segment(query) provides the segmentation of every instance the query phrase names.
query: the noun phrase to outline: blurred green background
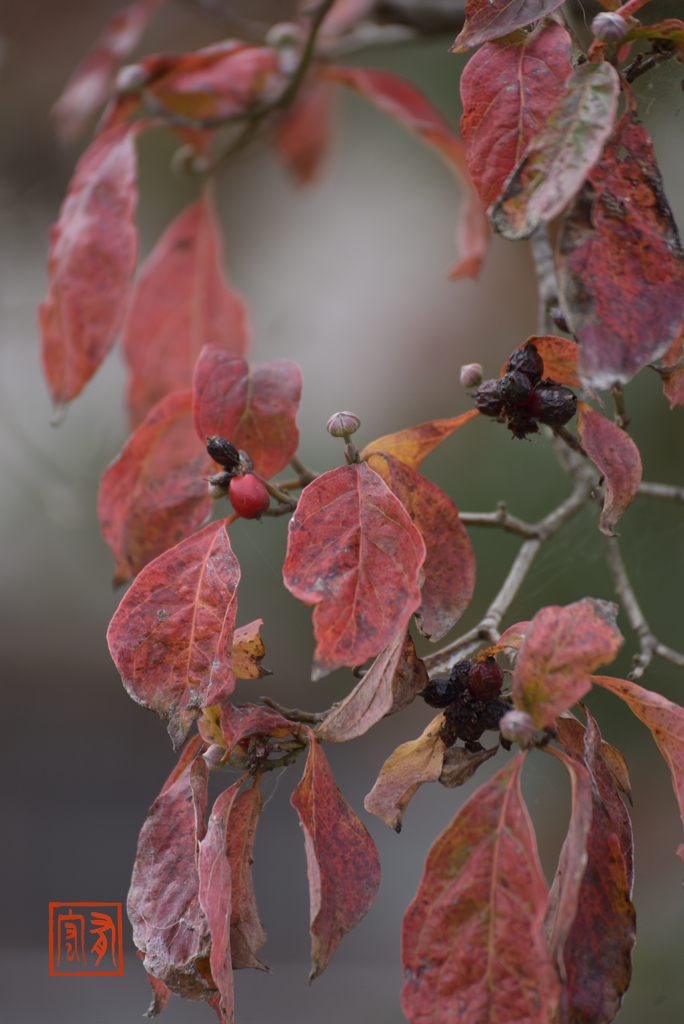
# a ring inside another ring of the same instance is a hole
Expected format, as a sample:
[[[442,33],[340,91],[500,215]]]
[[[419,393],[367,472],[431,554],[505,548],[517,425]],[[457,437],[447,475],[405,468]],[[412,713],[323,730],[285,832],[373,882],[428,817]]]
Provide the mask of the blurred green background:
[[[100,537],[95,511],[98,478],[125,440],[122,365],[114,352],[58,429],[50,428],[51,409],[39,372],[35,308],[45,292],[46,227],[54,220],[77,154],[57,149],[47,113],[70,71],[118,3],[8,1],[0,17],[2,43],[0,205],[0,649],[5,717],[2,864],[3,1021],[121,1022],[138,1019],[149,997],[144,971],[130,953],[123,979],[48,978],[47,901],[125,900],[138,830],[174,760],[164,725],[128,699],[108,655],[104,631],[121,595],[111,593],[112,558]],[[331,412],[350,407],[361,417],[360,445],[386,432],[467,410],[470,401],[457,383],[460,364],[478,360],[493,377],[510,351],[536,329],[536,295],[528,246],[494,239],[480,282],[447,282],[460,190],[435,156],[356,97],[343,96],[326,173],[312,190],[295,190],[266,143],[248,151],[221,173],[219,192],[229,277],[250,303],[255,329],[254,359],[288,356],[302,365],[305,382],[300,419],[302,460],[320,472],[341,463],[341,447],[323,429]],[[265,783],[270,803],[259,827],[254,868],[259,907],[270,937],[262,955],[276,973],[237,972],[237,1022],[394,1024],[401,1021],[398,949],[401,918],[416,889],[427,848],[467,796],[504,761],[501,752],[463,790],[423,787],[412,801],[399,837],[363,811],[363,801],[388,753],[423,729],[433,713],[420,701],[355,742],[325,747],[340,787],[370,830],[380,850],[384,875],[375,905],[356,931],[346,938],[327,972],[308,989],[308,898],[302,836],[288,798],[301,773],[297,766]],[[674,854],[683,832],[667,770],[648,732],[611,696],[601,691],[587,698],[606,738],[627,756],[633,780],[638,931],[633,984],[619,1017],[620,1024],[674,1024],[684,1018],[681,966],[684,919],[681,863]],[[238,624],[262,617],[270,679],[238,682],[237,700],[268,694],[288,706],[322,710],[346,693],[353,682],[347,669],[314,684],[308,680],[313,646],[309,612],[285,591],[280,577],[287,522],[235,523],[230,534],[243,571]],[[465,511],[490,511],[504,498],[514,514],[534,521],[561,501],[570,488],[544,438],[515,443],[505,429],[482,419],[469,424],[432,454],[423,469]],[[662,642],[682,648],[683,507],[638,497],[619,527],[630,575],[646,615]],[[529,617],[544,604],[613,597],[593,508],[588,508],[542,549],[504,626]],[[646,480],[684,484],[684,409],[669,410],[656,375],[644,370],[625,390]],[[670,63],[637,83],[642,114],[653,139],[675,217],[684,224],[681,68]],[[456,125],[460,114],[458,79],[465,58],[449,55],[446,37],[361,52],[353,62],[389,68],[413,79]],[[155,131],[140,143],[142,254],[172,217],[196,195],[197,183],[170,172],[173,139]],[[551,879],[567,820],[569,787],[555,761],[538,753],[529,759],[525,784],[547,877]],[[475,598],[453,635],[474,625],[503,580],[520,541],[512,536],[472,529],[479,574]],[[216,21],[177,0],[161,11],[140,52],[193,49],[216,39]],[[684,673],[655,661],[641,682],[679,702],[684,692]],[[211,1019],[211,1010],[173,998],[165,1014],[169,1023]],[[626,675],[636,645],[621,614],[627,643],[609,673]],[[651,4],[653,18],[676,15],[679,4]],[[266,1],[246,6],[254,18],[269,15]],[[275,3],[276,17],[287,16],[288,3]]]

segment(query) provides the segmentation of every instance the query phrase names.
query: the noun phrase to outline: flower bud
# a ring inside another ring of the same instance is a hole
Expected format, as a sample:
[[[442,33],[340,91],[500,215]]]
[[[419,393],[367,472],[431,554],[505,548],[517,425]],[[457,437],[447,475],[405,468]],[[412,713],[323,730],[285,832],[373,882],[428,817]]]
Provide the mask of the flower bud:
[[[228,489],[234,474],[229,472],[224,472],[212,476],[207,479],[209,494],[213,499],[217,499],[225,498],[228,494]]]
[[[611,43],[616,43],[622,41],[629,31],[630,26],[626,20],[621,16],[613,12],[602,12],[595,16],[591,24],[591,30],[594,36],[602,42]]]
[[[115,87],[118,93],[138,92],[149,81],[149,73],[141,64],[132,64],[124,66],[120,69],[116,77]]]
[[[226,749],[219,744],[212,744],[203,755],[207,768],[211,771],[218,769],[223,758],[226,753]]]
[[[334,437],[344,437],[357,431],[360,425],[360,420],[354,413],[347,411],[343,411],[335,414],[330,418],[326,426],[327,431]]]
[[[482,382],[483,376],[483,368],[480,364],[475,363],[462,366],[460,372],[460,382],[463,387],[467,388],[476,387]]]
[[[508,740],[516,742],[523,748],[531,745],[533,740],[534,732],[533,722],[531,716],[526,712],[518,710],[510,710],[503,715],[499,722],[499,729],[503,737]]]

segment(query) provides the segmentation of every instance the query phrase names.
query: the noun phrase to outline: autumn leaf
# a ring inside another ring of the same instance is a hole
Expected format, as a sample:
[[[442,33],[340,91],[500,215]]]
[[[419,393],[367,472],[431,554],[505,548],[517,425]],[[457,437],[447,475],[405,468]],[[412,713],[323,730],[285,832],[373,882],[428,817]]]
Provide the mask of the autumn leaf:
[[[300,369],[290,360],[277,359],[255,366],[251,371],[244,360],[233,356],[215,345],[204,347],[195,370],[193,409],[197,434],[202,439],[215,435],[228,439],[239,449],[247,452],[253,460],[255,471],[267,479],[284,468],[296,453],[299,441],[296,417],[301,394],[302,381]]]
[[[474,554],[469,536],[451,499],[437,486],[391,454],[382,452],[368,456],[368,465],[382,476],[405,507],[422,536],[426,547],[421,605],[416,613],[416,624],[421,634],[434,642],[443,638],[455,624],[469,604],[474,590],[476,570]]]
[[[331,123],[333,116],[333,94],[330,83],[316,75],[306,83],[284,115],[276,130],[275,141],[276,152],[299,185],[309,185],[318,178],[330,145]]]
[[[47,297],[37,309],[41,336],[41,358],[43,370],[53,402],[58,409],[75,398],[94,374],[110,350],[126,314],[137,253],[137,232],[133,216],[137,202],[135,138],[145,123],[139,120],[134,124],[115,128],[99,136],[80,158],[56,223],[51,227],[48,270],[49,286]]]
[[[161,981],[155,978],[151,974],[147,974],[147,977],[153,990],[153,999],[148,1009],[142,1016],[151,1019],[159,1015],[165,1008],[172,993],[170,989]],[[141,951],[136,949],[136,955],[144,962],[145,954]]]
[[[522,350],[527,344],[532,343],[544,362],[543,377],[548,378],[557,383],[572,387],[580,387],[581,383],[577,374],[580,347],[574,341],[550,335],[545,336],[531,336],[514,351]],[[508,362],[508,358],[501,371],[501,377],[505,374]]]
[[[192,387],[194,367],[204,346],[211,343],[236,356],[244,356],[249,344],[250,332],[247,312],[242,299],[227,286],[222,270],[219,228],[209,196],[206,192],[200,199],[188,207],[170,224],[146,260],[138,276],[123,336],[123,347],[129,373],[127,398],[132,424],[136,427],[159,400],[168,394]]]
[[[467,0],[465,11],[465,25],[451,48],[451,52],[462,52],[486,42],[507,36],[515,31],[542,19],[560,6],[562,1],[554,0]]]
[[[419,889],[404,918],[402,942],[404,977],[401,1006],[410,1024],[449,1024],[459,1018],[477,1024],[517,1021],[551,1024],[559,1000],[559,985],[542,930],[548,893],[539,862],[533,828],[520,791],[520,775],[525,755],[520,753],[472,795],[429,851]]]
[[[223,740],[229,753],[246,739],[252,736],[267,736],[274,735],[282,737],[289,734],[298,729],[296,724],[285,719],[280,713],[269,707],[247,703],[236,705],[229,703],[225,704],[221,712],[220,724]]]
[[[500,637],[497,643],[481,650],[474,656],[473,661],[478,663],[496,655],[507,649],[519,650],[525,638],[530,622],[524,621],[508,628]]]
[[[442,770],[438,780],[440,784],[448,788],[455,788],[463,785],[470,780],[481,765],[496,755],[499,749],[499,743],[494,748],[471,751],[457,745],[450,746],[444,753]]]
[[[663,362],[670,372],[666,372],[660,367],[659,374],[663,382],[663,391],[670,403],[670,410],[676,406],[684,404],[684,326],[663,357]]]
[[[441,775],[446,746],[439,735],[446,716],[442,713],[433,719],[418,739],[407,742],[398,747],[385,762],[371,791],[365,798],[364,807],[395,831],[401,832],[403,814],[416,791],[423,783],[437,781]]]
[[[205,480],[215,467],[196,435],[192,418],[192,393],[187,391],[166,396],[150,413],[145,421],[127,441],[122,451],[103,473],[98,496],[98,513],[102,534],[116,561],[115,586],[125,583],[159,555],[196,531],[210,517],[211,503]]]
[[[265,647],[259,631],[263,623],[263,619],[258,619],[246,625],[235,629],[233,636],[232,656],[235,675],[239,679],[258,679],[272,674],[271,670],[264,669],[261,662],[265,654]]]
[[[599,529],[607,536],[614,536],[613,527],[628,508],[637,492],[642,477],[642,464],[638,448],[625,431],[584,403],[578,402],[577,430],[584,450],[604,476],[605,497],[603,507],[598,520]]]
[[[566,30],[556,23],[551,23],[531,35],[514,34],[499,42],[486,43],[468,62],[461,76],[460,86],[463,109],[460,128],[470,172],[485,210],[496,200],[504,183],[522,156],[529,142],[540,129],[572,70],[570,59],[571,40]]]
[[[312,678],[317,679],[343,665],[360,665],[376,655],[405,629],[412,613],[420,606],[419,572],[425,557],[425,543],[402,505],[376,473],[364,463],[344,466],[321,475],[304,489],[289,525],[287,554],[283,572],[284,585],[299,599],[315,606],[313,619],[316,648]]]
[[[324,754],[311,729],[306,728],[309,738],[309,750],[304,776],[292,794],[291,803],[298,813],[304,832],[310,895],[310,912],[312,944],[312,969],[310,981],[322,973],[345,934],[356,926],[372,905],[380,881],[380,864],[376,848],[363,823],[343,798],[336,785]]]
[[[183,742],[200,710],[224,700],[233,690],[235,683],[231,654],[236,606],[236,592],[240,574],[238,562],[231,549],[224,520],[213,523],[160,556],[142,570],[122,600],[108,630],[109,648],[127,690],[133,699],[169,721],[169,733],[176,748]]]
[[[251,787],[238,795],[230,813],[226,838],[226,855],[230,864],[232,891],[232,906],[230,916],[230,944],[233,969],[256,968],[270,973],[269,969],[254,955],[266,941],[266,932],[258,914],[251,872],[252,852],[256,835],[256,830],[263,803],[260,784],[261,776],[256,775]]]
[[[598,666],[611,662],[625,641],[615,624],[618,607],[609,602],[586,598],[564,607],[550,606],[542,609],[533,617],[517,658],[513,678],[512,692],[515,707],[531,714],[536,730],[553,726],[559,714],[580,700],[591,688],[590,673]]]
[[[672,18],[651,25],[631,25],[626,37],[628,41],[642,38],[654,40],[664,40],[672,43],[680,58],[684,57],[684,24],[681,20]]]
[[[516,240],[529,237],[538,225],[551,221],[581,189],[590,170],[601,157],[604,146],[614,127],[620,90],[620,79],[615,69],[607,62],[581,64],[568,78],[564,92],[560,94],[543,127],[530,142],[499,196],[488,212],[493,227],[506,238]]]
[[[412,83],[388,71],[368,68],[327,66],[320,71],[324,77],[352,88],[384,113],[412,132],[437,151],[467,191],[467,198],[457,230],[457,243],[461,258],[451,270],[450,277],[456,279],[463,277],[477,278],[489,244],[489,227],[486,216],[470,174],[463,144],[442,115]]]
[[[579,375],[585,387],[600,390],[628,381],[644,365],[666,352],[680,331],[684,315],[684,256],[674,219],[664,195],[662,181],[648,133],[628,109],[610,141],[599,164],[591,172],[589,180],[567,214],[559,243],[559,285],[563,311],[570,329],[581,344]],[[626,155],[617,158],[623,146]]]
[[[384,452],[393,456],[415,470],[419,469],[426,456],[438,445],[455,431],[479,414],[478,409],[472,409],[453,418],[432,421],[382,437],[368,444],[361,453],[361,458],[365,460],[374,452]]]

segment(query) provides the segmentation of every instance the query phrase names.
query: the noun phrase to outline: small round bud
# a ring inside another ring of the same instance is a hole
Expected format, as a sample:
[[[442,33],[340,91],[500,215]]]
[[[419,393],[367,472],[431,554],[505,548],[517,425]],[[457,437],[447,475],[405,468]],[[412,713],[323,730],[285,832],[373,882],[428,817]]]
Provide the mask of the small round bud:
[[[229,472],[219,473],[208,478],[208,487],[210,496],[215,499],[225,498],[228,494],[229,485],[234,474]]]
[[[280,22],[272,26],[268,31],[265,37],[265,45],[276,48],[289,48],[297,46],[300,42],[302,37],[301,30],[297,24],[290,22]]]
[[[621,41],[626,36],[630,29],[628,22],[621,15],[611,12],[602,12],[595,16],[591,24],[591,30],[594,36],[602,42],[611,43],[616,43]]]
[[[542,378],[544,367],[544,362],[533,343],[527,342],[523,347],[514,351],[508,361],[506,369],[509,372],[516,371],[525,375],[533,386]]]
[[[137,92],[145,86],[149,79],[149,73],[141,64],[131,64],[121,68],[116,77],[115,86],[117,93]]]
[[[251,473],[247,473],[242,476],[232,478],[229,484],[228,493],[229,499],[236,513],[241,517],[247,519],[258,519],[270,505],[270,497],[264,483]]]
[[[484,415],[497,417],[502,412],[503,406],[503,399],[501,393],[501,380],[487,380],[481,383],[471,396],[475,401],[477,409]]]
[[[503,715],[498,724],[502,736],[507,740],[516,742],[522,747],[526,747],[532,744],[534,733],[534,728],[532,718],[527,712],[518,710],[510,710]]]
[[[226,749],[219,744],[212,744],[202,756],[209,770],[213,771],[218,769],[223,758],[226,753]]]
[[[532,393],[524,411],[531,417],[548,426],[555,427],[564,426],[577,413],[577,399],[575,394],[569,389],[561,385],[557,385],[550,381],[542,381]]]
[[[504,404],[508,406],[516,406],[523,405],[529,398],[532,390],[529,378],[525,374],[518,371],[512,371],[505,374],[501,381],[501,387],[500,391]]]
[[[434,708],[445,708],[452,704],[457,695],[453,684],[448,680],[438,678],[431,681],[418,695],[422,697],[428,705]]]
[[[460,382],[463,387],[468,388],[475,387],[482,383],[483,375],[483,368],[480,364],[475,363],[462,366],[460,372]]]
[[[486,701],[494,699],[500,695],[504,678],[503,671],[493,657],[488,657],[486,660],[474,663],[470,669],[467,686],[471,694],[479,700]]]
[[[360,426],[360,420],[354,413],[347,411],[343,411],[335,414],[330,418],[326,426],[327,431],[334,437],[344,437],[352,434],[357,431]]]
[[[206,443],[207,452],[213,460],[226,469],[231,470],[235,468],[240,462],[240,453],[236,447],[228,440],[215,434],[214,436],[207,436]]]

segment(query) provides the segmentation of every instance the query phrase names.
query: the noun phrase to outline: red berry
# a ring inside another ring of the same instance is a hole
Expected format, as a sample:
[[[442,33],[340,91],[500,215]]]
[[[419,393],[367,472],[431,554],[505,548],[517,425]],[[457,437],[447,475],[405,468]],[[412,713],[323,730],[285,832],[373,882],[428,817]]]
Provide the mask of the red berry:
[[[468,677],[468,689],[475,698],[483,701],[487,701],[499,696],[502,688],[504,676],[503,671],[493,657],[489,657],[484,661],[473,664]]]
[[[238,477],[233,477],[230,481],[228,492],[229,499],[235,511],[240,517],[248,519],[259,518],[269,506],[270,498],[267,490],[263,483],[251,473]]]

